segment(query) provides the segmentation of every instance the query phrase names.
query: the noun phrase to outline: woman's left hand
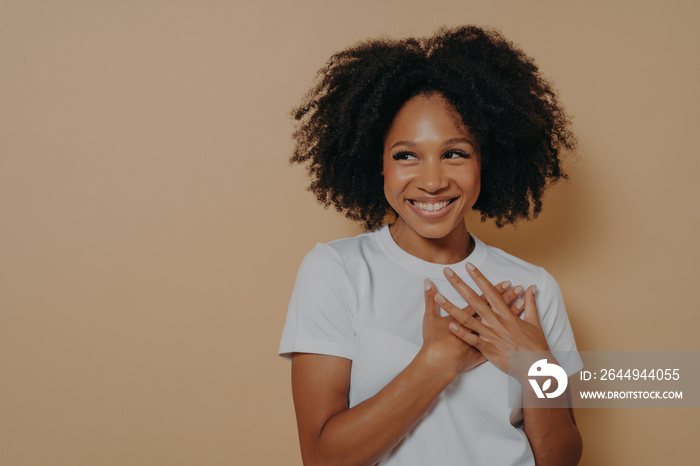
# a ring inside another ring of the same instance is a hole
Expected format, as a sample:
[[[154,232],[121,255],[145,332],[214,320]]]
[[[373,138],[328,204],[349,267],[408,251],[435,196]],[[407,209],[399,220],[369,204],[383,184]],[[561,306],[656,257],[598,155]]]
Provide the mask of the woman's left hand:
[[[469,263],[466,267],[468,273],[483,293],[486,301],[475,291],[465,283],[450,268],[445,268],[444,273],[447,279],[469,305],[464,309],[460,309],[438,293],[435,297],[436,302],[462,326],[451,323],[450,329],[456,336],[477,349],[491,362],[504,372],[508,373],[508,351],[527,351],[548,352],[549,348],[539,320],[535,299],[536,286],[530,286],[524,293],[524,316],[522,320],[514,314],[499,292],[483,275],[476,267]]]

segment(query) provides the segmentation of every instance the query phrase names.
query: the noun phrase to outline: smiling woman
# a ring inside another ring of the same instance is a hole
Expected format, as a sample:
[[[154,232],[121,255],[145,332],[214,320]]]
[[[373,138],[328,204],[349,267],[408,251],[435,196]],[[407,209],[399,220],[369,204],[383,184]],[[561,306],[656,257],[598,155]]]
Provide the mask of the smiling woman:
[[[392,237],[402,249],[420,258],[445,263],[457,262],[467,256],[473,247],[464,222],[465,215],[471,210],[479,195],[481,166],[473,137],[451,105],[439,93],[415,96],[399,110],[385,138],[383,161],[384,191],[388,203],[397,214],[398,218],[390,227]]]
[[[469,233],[464,218],[474,208],[500,225],[538,215],[544,188],[564,175],[560,168],[560,149],[574,147],[566,116],[532,60],[495,32],[473,27],[442,31],[427,39],[369,41],[335,55],[321,72],[319,82],[295,114],[299,124],[293,161],[307,164],[317,198],[367,226],[369,233],[316,246],[302,261],[291,298],[279,353],[292,360],[292,384],[302,456],[305,464],[468,465],[575,465],[581,456],[581,438],[566,400],[547,409],[522,407],[527,391],[509,392],[508,353],[512,351],[565,351],[574,356],[558,362],[570,377],[582,368],[558,284],[545,270],[488,246]]]

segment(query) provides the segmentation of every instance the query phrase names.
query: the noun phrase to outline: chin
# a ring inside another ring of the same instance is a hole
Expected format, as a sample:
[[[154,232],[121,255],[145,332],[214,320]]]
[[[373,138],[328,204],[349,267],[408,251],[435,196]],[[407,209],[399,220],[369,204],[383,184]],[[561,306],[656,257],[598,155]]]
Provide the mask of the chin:
[[[435,239],[435,240],[444,238],[450,235],[463,221],[459,222],[460,223],[448,224],[423,225],[409,224],[409,225],[417,234],[426,239]]]

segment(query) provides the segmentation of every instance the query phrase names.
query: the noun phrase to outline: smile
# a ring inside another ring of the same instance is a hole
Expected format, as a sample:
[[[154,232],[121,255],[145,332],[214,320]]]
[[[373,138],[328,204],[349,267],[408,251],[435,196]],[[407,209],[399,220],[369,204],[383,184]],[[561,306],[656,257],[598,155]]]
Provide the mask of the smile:
[[[435,212],[439,211],[443,209],[453,202],[455,199],[450,200],[432,203],[426,202],[421,202],[410,200],[409,201],[412,205],[418,209],[428,212]]]

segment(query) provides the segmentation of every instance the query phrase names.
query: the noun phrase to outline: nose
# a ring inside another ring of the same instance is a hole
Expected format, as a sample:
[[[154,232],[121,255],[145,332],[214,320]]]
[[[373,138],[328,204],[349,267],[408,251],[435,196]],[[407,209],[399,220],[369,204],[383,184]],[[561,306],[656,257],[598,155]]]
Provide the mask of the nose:
[[[418,187],[426,192],[433,193],[437,192],[448,186],[448,180],[444,172],[444,168],[440,162],[442,161],[429,158],[424,160],[420,167],[420,171],[418,179]]]

